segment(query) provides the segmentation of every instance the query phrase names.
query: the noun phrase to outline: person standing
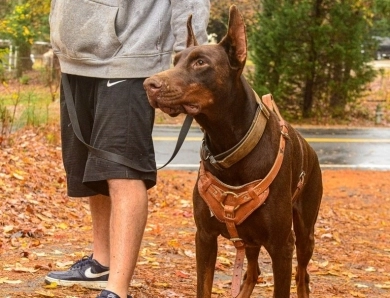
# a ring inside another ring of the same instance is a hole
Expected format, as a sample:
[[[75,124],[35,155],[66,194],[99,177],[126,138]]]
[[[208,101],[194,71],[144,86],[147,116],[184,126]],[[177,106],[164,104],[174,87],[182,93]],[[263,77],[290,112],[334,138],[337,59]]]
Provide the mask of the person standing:
[[[152,137],[155,110],[149,105],[143,85],[145,78],[170,67],[172,53],[185,49],[187,33],[186,22],[189,15],[193,14],[193,25],[199,44],[206,43],[210,4],[209,0],[52,0],[50,16],[51,44],[59,60],[64,81],[61,86],[60,100],[61,114],[61,134],[63,161],[67,179],[67,192],[70,197],[89,197],[93,234],[93,254],[78,261],[67,271],[52,271],[45,278],[46,283],[56,282],[59,286],[71,286],[75,284],[89,288],[102,289],[99,298],[128,298],[128,288],[134,272],[146,223],[148,210],[147,190],[156,184],[156,165]],[[125,165],[102,158],[95,150],[91,150],[74,134],[75,123],[69,115],[71,108],[65,103],[71,96],[82,137],[89,146],[123,156],[132,162],[131,166]],[[71,93],[66,93],[67,85]]]

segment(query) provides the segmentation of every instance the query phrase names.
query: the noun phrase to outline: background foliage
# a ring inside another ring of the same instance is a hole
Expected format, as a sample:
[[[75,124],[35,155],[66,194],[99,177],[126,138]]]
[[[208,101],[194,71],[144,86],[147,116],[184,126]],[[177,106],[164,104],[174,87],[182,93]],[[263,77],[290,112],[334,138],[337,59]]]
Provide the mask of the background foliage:
[[[343,118],[347,110],[354,114],[355,103],[365,91],[367,84],[377,75],[370,65],[378,41],[373,36],[390,36],[390,0],[212,0],[208,34],[215,33],[217,42],[225,35],[227,26],[229,6],[233,3],[237,5],[244,17],[249,37],[250,60],[248,64],[249,76],[255,89],[261,94],[272,92],[288,118],[326,117]],[[0,0],[0,39],[7,39],[19,49],[17,68],[17,77],[22,78],[23,72],[33,69],[30,54],[33,43],[39,41],[49,41],[49,24],[50,0]],[[8,49],[0,49],[0,57]],[[4,69],[0,64],[0,78]]]
[[[249,76],[256,91],[260,94],[272,93],[289,118],[299,119],[312,117],[345,118],[346,111],[357,114],[355,102],[364,94],[366,87],[377,75],[370,63],[373,59],[377,44],[373,36],[390,36],[390,1],[386,0],[365,1],[361,0],[274,0],[242,1],[235,2],[244,16],[250,38],[250,58],[254,65]],[[219,40],[227,31],[222,24],[227,24],[229,7],[234,1],[222,0],[224,1],[212,1],[211,19],[208,31],[216,32]]]
[[[30,58],[31,51],[31,47],[34,41],[42,40],[47,41],[49,40],[49,26],[48,21],[50,9],[50,0],[20,0],[16,1],[6,0],[0,0],[1,15],[0,28],[0,39],[6,39],[10,40],[14,47],[18,47],[18,54],[19,60],[17,64],[17,76],[21,77],[24,70],[32,70],[32,62]]]
[[[249,30],[251,34],[252,58],[256,67],[252,77],[255,88],[259,93],[273,93],[282,103],[283,108],[290,111],[290,116],[296,118],[302,117],[307,118],[313,116],[321,117],[325,116],[340,117],[344,116],[347,105],[353,110],[353,103],[363,94],[366,84],[373,80],[376,74],[369,62],[373,60],[376,43],[372,38],[372,32],[375,27],[374,13],[375,5],[364,1],[350,0],[339,1],[325,0],[277,1],[263,0],[263,10],[256,15],[257,23]]]

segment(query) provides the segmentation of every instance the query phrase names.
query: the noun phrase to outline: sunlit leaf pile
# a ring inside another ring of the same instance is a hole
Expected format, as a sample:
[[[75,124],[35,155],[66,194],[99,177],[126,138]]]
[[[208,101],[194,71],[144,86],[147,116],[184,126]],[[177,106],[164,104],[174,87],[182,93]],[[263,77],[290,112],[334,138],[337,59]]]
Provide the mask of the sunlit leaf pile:
[[[34,129],[24,129],[13,134],[11,139],[0,151],[0,297],[50,297],[95,298],[98,292],[77,287],[61,288],[54,284],[45,287],[43,280],[48,271],[66,269],[76,260],[92,252],[91,224],[87,199],[71,199],[66,196],[66,181],[62,165],[58,126]],[[319,218],[316,227],[316,249],[310,265],[312,297],[390,297],[390,172],[339,170],[324,170],[323,176],[325,191]],[[195,228],[193,217],[191,195],[196,179],[196,172],[163,170],[158,172],[158,185],[150,191],[149,216],[135,275],[129,290],[135,298],[178,297],[196,297],[196,278],[194,238]],[[220,239],[213,293],[213,297],[229,297],[230,285],[235,249],[228,240]],[[271,262],[266,252],[262,251],[259,262],[262,273],[258,280],[253,297],[271,297],[273,288]],[[291,297],[296,297],[296,288],[293,280]]]

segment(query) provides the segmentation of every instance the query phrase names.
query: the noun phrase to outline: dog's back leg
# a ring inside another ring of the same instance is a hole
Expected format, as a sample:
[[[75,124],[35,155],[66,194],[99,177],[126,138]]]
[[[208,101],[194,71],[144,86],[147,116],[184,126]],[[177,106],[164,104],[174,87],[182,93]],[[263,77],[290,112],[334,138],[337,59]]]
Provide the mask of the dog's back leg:
[[[294,230],[296,237],[296,252],[298,265],[295,277],[297,286],[297,293],[299,298],[309,298],[309,286],[310,278],[307,269],[308,264],[312,256],[314,248],[314,228],[320,205],[322,194],[322,180],[319,166],[311,173],[309,181],[305,186],[300,197],[294,205],[293,212],[293,220]]]
[[[258,258],[260,250],[260,247],[246,247],[245,251],[248,264],[246,273],[245,273],[244,277],[244,281],[239,295],[237,298],[249,298],[256,284],[258,277],[259,276],[261,272],[258,263]]]

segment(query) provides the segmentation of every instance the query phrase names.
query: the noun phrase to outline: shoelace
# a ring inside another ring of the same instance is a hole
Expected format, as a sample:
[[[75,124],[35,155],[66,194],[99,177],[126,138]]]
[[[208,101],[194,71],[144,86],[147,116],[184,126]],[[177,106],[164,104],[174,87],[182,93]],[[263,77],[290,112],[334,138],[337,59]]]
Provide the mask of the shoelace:
[[[84,256],[83,258],[75,263],[71,266],[71,269],[78,269],[82,267],[88,262],[92,259],[92,256]]]

